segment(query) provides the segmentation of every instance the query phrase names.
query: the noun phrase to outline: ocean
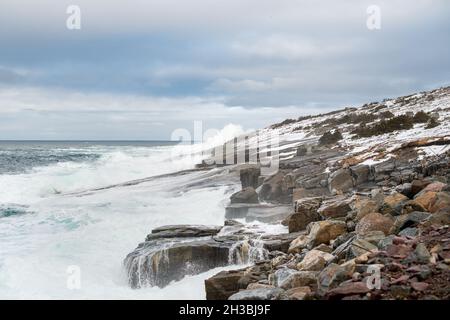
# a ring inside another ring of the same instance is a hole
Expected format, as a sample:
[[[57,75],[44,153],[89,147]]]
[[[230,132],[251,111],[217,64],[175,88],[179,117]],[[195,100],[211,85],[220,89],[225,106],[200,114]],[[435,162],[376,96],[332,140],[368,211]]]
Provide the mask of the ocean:
[[[236,190],[236,185],[230,182],[205,183],[206,172],[192,172],[181,175],[168,175],[155,179],[141,180],[125,186],[120,183],[191,169],[202,159],[199,155],[193,157],[172,142],[76,141],[0,141],[0,298],[9,299],[205,299],[203,280],[220,270],[217,269],[195,276],[189,276],[164,288],[151,287],[134,290],[129,287],[122,261],[145,237],[155,227],[171,224],[201,224],[222,225],[224,220],[224,206],[230,194]],[[79,285],[75,288],[69,284],[74,266],[78,271]]]

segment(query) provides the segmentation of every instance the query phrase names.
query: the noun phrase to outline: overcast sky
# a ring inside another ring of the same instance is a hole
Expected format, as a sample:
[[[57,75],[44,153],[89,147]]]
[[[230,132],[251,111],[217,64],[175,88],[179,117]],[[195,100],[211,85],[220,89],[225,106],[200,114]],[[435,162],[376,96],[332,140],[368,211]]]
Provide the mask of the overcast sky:
[[[430,89],[450,84],[450,2],[446,0],[390,0],[384,1],[338,0],[271,0],[94,0],[0,0],[0,139],[168,139],[175,128],[193,129],[193,120],[203,120],[205,128],[221,128],[230,122],[246,129],[263,127],[286,118],[331,110]],[[68,5],[78,5],[81,10],[81,30],[69,30],[66,26]],[[381,30],[367,29],[367,7],[376,4],[381,10]]]

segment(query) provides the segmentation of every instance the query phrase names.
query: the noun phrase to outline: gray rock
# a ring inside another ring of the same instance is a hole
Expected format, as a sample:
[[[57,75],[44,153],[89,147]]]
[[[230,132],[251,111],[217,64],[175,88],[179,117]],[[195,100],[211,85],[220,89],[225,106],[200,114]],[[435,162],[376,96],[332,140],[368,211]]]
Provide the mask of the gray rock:
[[[332,173],[328,181],[329,188],[330,192],[335,193],[340,193],[340,192],[344,193],[349,191],[354,188],[354,183],[352,175],[349,169],[338,169],[338,170]]]
[[[227,299],[231,300],[274,300],[279,299],[284,292],[285,291],[279,288],[258,288],[260,289],[244,290],[234,294]]]
[[[230,197],[230,201],[232,204],[241,203],[257,203],[259,202],[258,198],[258,194],[256,192],[253,187],[247,187],[243,189],[242,190],[235,193]]]
[[[419,234],[419,229],[414,227],[410,228],[406,228],[399,232],[398,235],[401,236],[405,236],[413,238],[413,237],[417,237]]]
[[[258,188],[259,184],[259,177],[261,174],[261,170],[260,168],[255,166],[256,167],[251,167],[243,169],[240,170],[240,179],[242,187],[242,189],[249,187],[251,187],[255,189]]]
[[[369,181],[370,175],[370,167],[367,165],[360,164],[355,166],[350,167],[350,170],[353,177],[354,177],[355,185],[359,185]]]
[[[319,214],[326,218],[332,218],[345,217],[351,210],[351,204],[354,200],[352,198],[339,197],[324,201],[323,201],[320,207],[317,211]]]
[[[176,238],[199,237],[212,236],[218,234],[222,227],[220,226],[191,225],[190,225],[169,225],[156,228],[151,231],[151,234],[147,235],[146,240],[147,241],[166,238]]]

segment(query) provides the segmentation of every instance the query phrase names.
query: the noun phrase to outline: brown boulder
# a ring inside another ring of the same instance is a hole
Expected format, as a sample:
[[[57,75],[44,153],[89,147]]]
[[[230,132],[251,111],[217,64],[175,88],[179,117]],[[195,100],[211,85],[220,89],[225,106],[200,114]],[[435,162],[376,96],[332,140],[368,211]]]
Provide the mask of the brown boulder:
[[[379,213],[370,213],[361,219],[356,226],[355,230],[357,234],[364,234],[370,231],[382,231],[385,235],[389,235],[391,229],[393,225],[393,220],[390,218]]]
[[[317,212],[326,218],[330,218],[345,217],[347,213],[351,211],[351,204],[354,200],[351,198],[337,197],[339,198],[334,198],[330,200],[324,201],[320,207]]]
[[[321,198],[305,198],[295,202],[295,213],[290,216],[287,223],[289,228],[290,233],[299,231],[304,230],[309,223],[315,221],[319,220],[320,216],[317,212],[321,202]]]

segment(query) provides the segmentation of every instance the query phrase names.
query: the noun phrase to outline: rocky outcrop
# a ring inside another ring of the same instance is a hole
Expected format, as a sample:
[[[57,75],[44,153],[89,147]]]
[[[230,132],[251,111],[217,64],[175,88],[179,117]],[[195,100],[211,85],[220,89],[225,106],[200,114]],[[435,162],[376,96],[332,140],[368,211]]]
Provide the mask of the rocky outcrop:
[[[247,187],[243,189],[242,190],[235,193],[230,197],[230,201],[232,204],[241,203],[257,203],[259,202],[258,198],[258,194],[256,192],[253,187]]]
[[[290,233],[305,230],[308,224],[312,222],[317,221],[321,218],[317,211],[319,208],[322,201],[322,197],[317,197],[315,198],[305,198],[298,200],[294,203],[294,212],[287,220],[288,228]]]
[[[252,187],[254,189],[258,188],[259,184],[259,178],[261,174],[261,170],[260,167],[255,166],[253,167],[245,168],[240,170],[240,178],[242,189],[244,189],[248,187]]]

